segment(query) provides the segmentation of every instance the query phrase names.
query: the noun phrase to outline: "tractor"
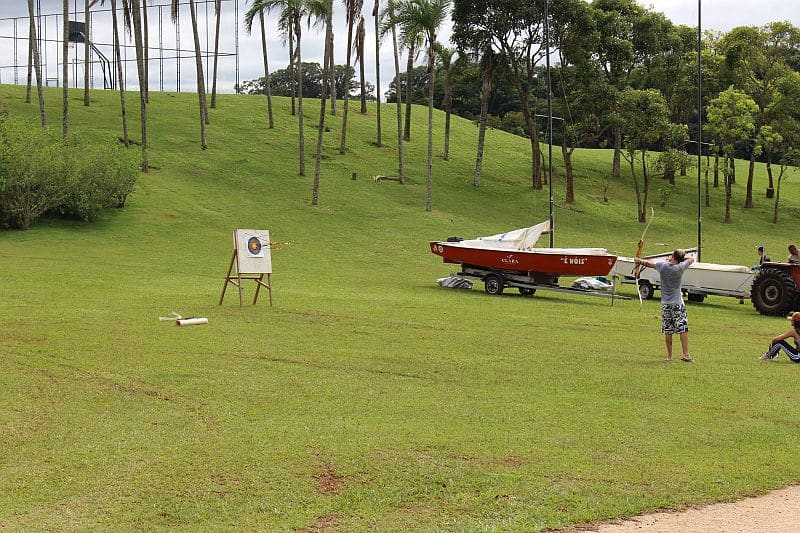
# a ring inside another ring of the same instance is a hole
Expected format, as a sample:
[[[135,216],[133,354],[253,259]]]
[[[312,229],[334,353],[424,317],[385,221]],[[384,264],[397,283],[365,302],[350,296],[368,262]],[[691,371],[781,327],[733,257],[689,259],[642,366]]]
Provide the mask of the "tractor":
[[[783,315],[800,309],[800,264],[764,262],[761,266],[753,282],[751,293],[751,299],[753,306],[763,315]]]

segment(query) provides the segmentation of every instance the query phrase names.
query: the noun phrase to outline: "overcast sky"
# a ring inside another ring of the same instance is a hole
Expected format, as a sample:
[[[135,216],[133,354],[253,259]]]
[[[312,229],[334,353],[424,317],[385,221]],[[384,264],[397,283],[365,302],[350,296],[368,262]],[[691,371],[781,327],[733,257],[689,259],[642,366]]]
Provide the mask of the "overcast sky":
[[[800,6],[798,0],[702,0],[702,28],[726,31],[739,25],[761,25],[772,21],[787,20],[800,27]],[[175,91],[177,84],[177,63],[175,59],[176,31],[170,19],[167,0],[149,0],[150,40],[150,82],[152,90],[159,90],[163,81],[164,91]],[[26,2],[19,0],[0,0],[0,53],[0,83],[26,83],[27,47],[23,41],[17,41],[16,59],[14,53],[14,24],[10,17],[26,16],[27,12]],[[236,76],[235,0],[224,0],[220,51],[228,55],[219,58],[218,92],[233,92]],[[254,26],[254,36],[248,36],[240,23],[239,38],[239,80],[244,81],[263,76],[260,34]],[[641,4],[663,13],[675,23],[697,26],[698,0],[652,0]],[[97,7],[92,19],[92,40],[107,57],[111,57],[111,19],[108,0],[103,7]],[[276,35],[274,17],[267,18],[268,43],[270,70],[285,68],[288,62],[288,54],[280,37]],[[366,77],[375,84],[375,51],[374,28],[371,13],[374,0],[364,0],[364,13],[367,28],[366,47]],[[337,64],[345,62],[346,31],[342,2],[338,0],[334,5],[335,51]],[[322,32],[313,28],[305,33],[302,43],[303,60],[321,62]],[[213,3],[195,0],[198,5],[202,48],[206,49],[206,8],[208,12],[208,50],[213,50]],[[387,39],[381,45],[381,92],[385,93],[388,83],[394,75],[391,40]],[[180,47],[183,56],[189,56],[193,49],[191,26],[188,7],[183,7],[180,19]],[[43,50],[48,79],[60,76],[60,49],[56,43],[50,43]],[[182,91],[193,91],[196,85],[194,63],[190,56],[181,60],[180,87]],[[129,41],[127,77],[129,89],[137,86],[133,47]],[[43,14],[61,14],[62,0],[39,0]],[[42,32],[48,40],[55,39],[60,31],[55,16],[49,16]],[[69,18],[83,21],[83,0],[70,0],[71,10],[77,2],[78,15]],[[102,88],[102,72],[97,64],[93,70],[93,85]],[[240,21],[251,1],[238,0]],[[70,50],[72,60],[76,54],[83,58],[82,44]],[[19,20],[15,32],[23,37],[25,21]],[[449,25],[440,32],[440,40],[450,39]],[[77,73],[81,81],[83,74],[79,65]],[[405,70],[405,61],[401,61],[401,71]],[[421,55],[418,64],[425,60]]]

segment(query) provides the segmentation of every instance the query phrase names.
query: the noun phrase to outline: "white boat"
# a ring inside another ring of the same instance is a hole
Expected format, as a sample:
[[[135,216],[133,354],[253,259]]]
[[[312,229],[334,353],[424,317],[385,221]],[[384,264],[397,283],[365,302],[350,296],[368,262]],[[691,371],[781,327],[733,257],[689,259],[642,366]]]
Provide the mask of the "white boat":
[[[683,277],[682,286],[687,293],[689,301],[702,301],[706,295],[718,295],[729,296],[741,299],[750,298],[752,284],[755,272],[745,266],[695,262],[688,268]],[[642,298],[648,299],[653,297],[654,291],[660,289],[660,281],[658,272],[649,268],[643,268],[640,274],[639,289]],[[634,276],[634,258],[624,257],[618,257],[611,274],[620,278],[623,283],[636,283]],[[665,261],[672,252],[643,258],[653,262]],[[687,250],[687,255],[693,256],[696,250]]]

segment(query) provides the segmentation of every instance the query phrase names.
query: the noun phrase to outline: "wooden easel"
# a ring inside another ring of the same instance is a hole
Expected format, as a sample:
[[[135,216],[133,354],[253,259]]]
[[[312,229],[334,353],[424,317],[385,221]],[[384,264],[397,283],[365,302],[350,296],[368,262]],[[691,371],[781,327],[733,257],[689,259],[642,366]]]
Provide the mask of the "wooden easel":
[[[252,280],[256,282],[257,286],[253,301],[254,306],[256,303],[262,286],[268,290],[269,294],[270,306],[273,306],[273,300],[271,282],[271,273],[266,273],[267,279],[265,284],[264,279],[265,273],[255,274],[241,272],[238,259],[238,250],[234,248],[231,261],[226,276],[219,302],[219,306],[222,304],[228,284],[232,284],[238,288],[239,295],[240,307],[243,307],[243,291],[242,280]],[[232,274],[234,267],[237,270]]]

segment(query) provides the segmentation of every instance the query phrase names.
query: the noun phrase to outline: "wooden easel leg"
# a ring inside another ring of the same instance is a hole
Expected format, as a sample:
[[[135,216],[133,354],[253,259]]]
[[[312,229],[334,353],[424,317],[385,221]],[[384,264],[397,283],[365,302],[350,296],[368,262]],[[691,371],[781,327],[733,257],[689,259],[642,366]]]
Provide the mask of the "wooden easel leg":
[[[255,280],[256,282],[256,289],[253,301],[253,305],[255,305],[257,301],[259,295],[260,289],[263,283],[263,280],[264,274],[262,274]]]
[[[273,305],[272,285],[271,280],[271,274],[269,273],[267,274],[268,284],[268,289],[269,295],[270,307],[274,306]]]
[[[238,284],[240,307],[243,307],[243,291],[241,273],[237,272]]]
[[[230,265],[226,275],[225,282],[223,287],[218,305],[221,305],[223,301],[227,286],[230,281],[230,276],[234,263],[236,255],[236,251],[234,250]]]

